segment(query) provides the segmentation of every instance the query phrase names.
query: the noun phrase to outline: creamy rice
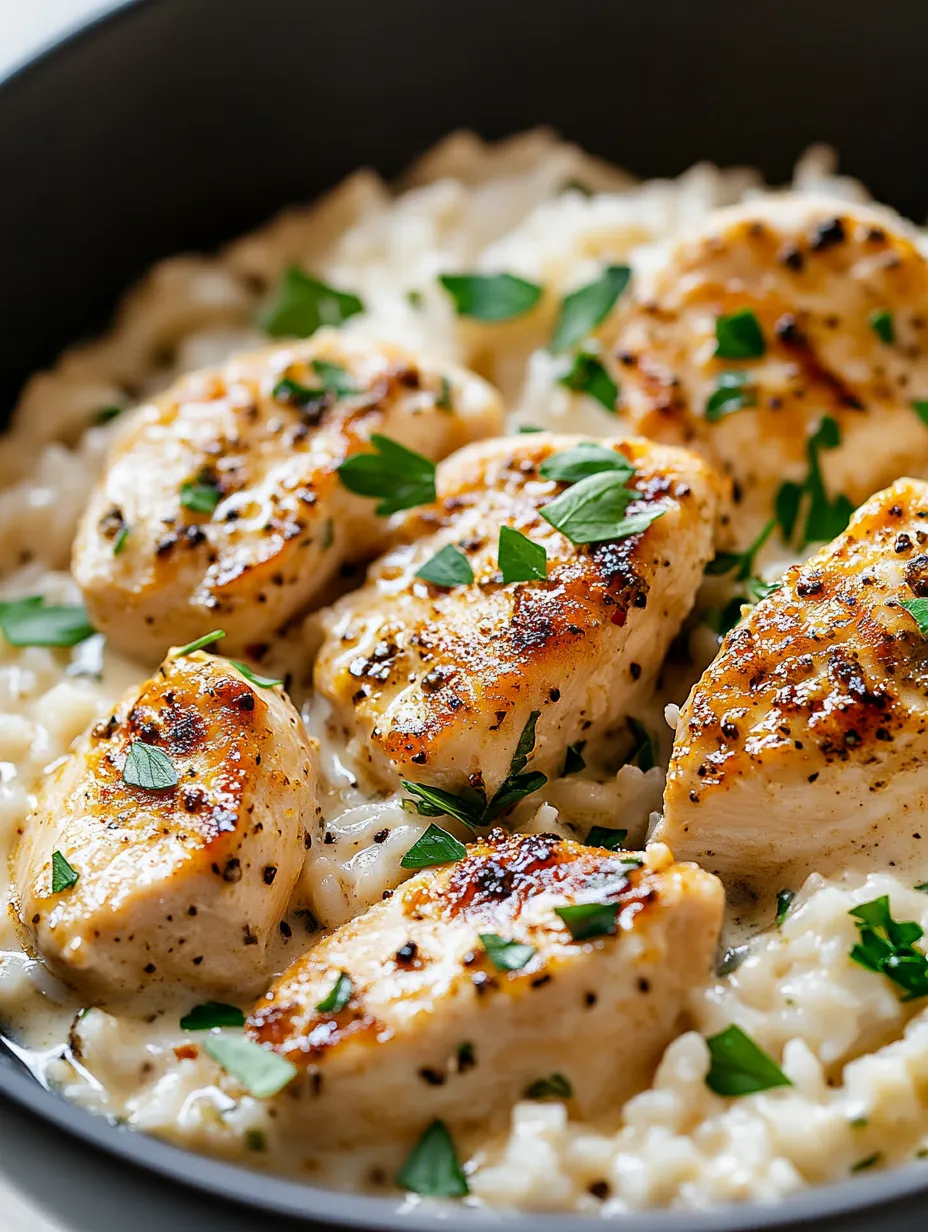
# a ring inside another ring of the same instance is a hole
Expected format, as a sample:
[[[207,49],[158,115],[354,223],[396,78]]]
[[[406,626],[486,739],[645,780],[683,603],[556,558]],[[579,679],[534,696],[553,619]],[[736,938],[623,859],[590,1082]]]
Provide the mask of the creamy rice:
[[[638,182],[541,130],[488,148],[468,133],[452,136],[409,172],[398,193],[367,171],[358,172],[311,209],[294,209],[213,257],[180,257],[163,262],[127,298],[108,337],[64,354],[55,369],[30,381],[0,451],[0,597],[39,593],[62,602],[80,598],[65,571],[76,522],[120,421],[94,426],[101,407],[131,405],[186,371],[266,341],[251,322],[269,287],[292,261],[361,296],[368,310],[344,327],[472,366],[498,385],[512,408],[511,423],[606,435],[614,423],[596,403],[555,383],[563,367],[544,347],[559,296],[590,279],[607,260],[647,267],[660,246],[716,208],[767,191],[754,172],[699,165],[674,181]],[[722,1201],[770,1200],[867,1166],[885,1167],[928,1152],[928,1013],[900,1001],[891,985],[847,957],[857,936],[849,908],[887,893],[897,918],[928,924],[928,897],[911,888],[927,871],[897,867],[892,874],[851,868],[808,877],[782,927],[774,927],[772,903],[730,917],[728,941],[749,946],[740,966],[692,995],[691,1029],[668,1048],[651,1087],[599,1124],[577,1124],[560,1102],[519,1104],[506,1135],[464,1145],[473,1203],[613,1213],[659,1205],[699,1207]],[[277,1132],[271,1109],[252,1097],[232,1098],[233,1086],[178,1027],[176,1011],[148,1022],[84,1008],[23,949],[11,913],[0,925],[0,1014],[14,1045],[39,1077],[78,1103],[186,1145],[337,1185],[372,1188],[397,1165],[387,1145],[379,1152],[312,1158]],[[41,779],[86,725],[104,716],[124,689],[148,674],[94,638],[71,652],[0,645],[0,845],[10,851]],[[323,927],[334,927],[361,911],[403,880],[400,859],[428,822],[403,812],[397,798],[373,798],[303,679],[316,633],[312,617],[274,651],[297,676],[293,694],[321,748],[324,818],[334,842],[313,846],[300,890]],[[660,807],[663,771],[625,766],[608,782],[579,777],[549,783],[543,804],[523,802],[513,818],[517,829],[575,835],[619,817],[639,844]],[[435,276],[457,268],[513,272],[546,285],[543,312],[492,327],[455,318]],[[703,1037],[736,1022],[780,1063],[794,1085],[734,1100],[718,1098],[704,1083],[710,1057]],[[670,679],[645,720],[666,759],[680,702],[717,642],[703,625],[691,637],[693,668]],[[796,169],[793,189],[866,200],[860,184],[836,176],[829,152],[810,150]],[[304,919],[294,918],[292,936],[273,957],[278,969],[311,941]]]

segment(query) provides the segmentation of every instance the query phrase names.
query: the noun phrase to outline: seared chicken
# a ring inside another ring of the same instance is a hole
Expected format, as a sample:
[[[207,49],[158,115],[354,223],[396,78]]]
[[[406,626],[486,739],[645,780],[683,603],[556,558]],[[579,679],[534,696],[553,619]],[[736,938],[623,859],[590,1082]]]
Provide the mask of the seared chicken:
[[[928,484],[903,478],[858,509],[846,532],[805,563],[788,569],[775,593],[758,604],[732,631],[681,711],[665,791],[665,816],[654,837],[670,844],[675,853],[738,881],[770,887],[777,870],[788,864],[822,871],[845,864],[854,852],[899,861],[919,846],[928,799],[928,645],[914,616],[902,604],[928,595]]]
[[[316,824],[314,769],[308,737],[293,706],[279,690],[253,685],[225,659],[197,653],[166,660],[153,678],[124,697],[110,719],[93,727],[44,783],[17,850],[13,869],[20,917],[49,967],[91,1002],[128,999],[164,981],[175,981],[213,995],[246,995],[267,977],[263,965],[267,944],[284,913],[302,867],[306,837]]]
[[[675,246],[657,273],[643,281],[620,315],[611,348],[614,374],[621,385],[620,409],[633,430],[651,438],[695,447],[735,480],[741,503],[732,524],[741,548],[749,544],[773,513],[776,494],[784,480],[801,484],[809,477],[808,441],[826,415],[835,419],[841,443],[819,452],[828,498],[848,510],[903,473],[928,471],[928,430],[912,410],[912,401],[928,399],[928,266],[910,231],[886,212],[823,198],[779,197],[717,212],[701,232]],[[717,320],[747,309],[754,314],[761,335],[759,340],[749,319],[733,323],[737,340],[722,347],[730,357],[715,357]]]
[[[569,486],[541,475],[544,460],[575,447],[581,438],[536,434],[475,444],[446,460],[437,470],[438,502],[409,513],[396,534],[404,541],[370,567],[367,584],[323,614],[327,637],[317,658],[315,681],[380,783],[395,788],[397,776],[453,792],[468,787],[491,797],[507,777],[524,731],[532,751],[530,771],[559,775],[569,743],[590,739],[635,711],[652,690],[666,650],[691,607],[707,560],[712,556],[714,523],[725,494],[720,480],[696,455],[632,438],[599,443],[635,465],[629,514],[660,513],[645,530],[605,542],[577,545],[543,519],[540,511]],[[500,527],[512,527],[547,551],[547,578],[504,584],[497,557]],[[416,573],[449,544],[466,556],[474,582],[445,588],[422,580]]]
[[[495,830],[452,866],[420,873],[384,902],[329,935],[281,977],[256,1007],[245,1029],[251,1038],[288,1058],[302,1073],[281,1098],[283,1117],[293,1117],[309,1143],[336,1145],[411,1136],[439,1117],[456,1131],[498,1122],[535,1081],[557,1074],[566,1078],[573,1108],[583,1117],[614,1108],[646,1085],[663,1050],[682,1025],[688,991],[708,976],[722,923],[723,893],[718,880],[693,865],[676,864],[663,846],[641,856],[586,847],[548,835],[510,836]],[[555,910],[581,903],[608,904],[588,939],[575,939]],[[502,960],[520,964],[509,970],[494,963],[480,934],[532,948]],[[341,978],[343,1007],[321,1009]]]
[[[438,369],[392,347],[373,347],[325,330],[311,339],[232,359],[223,368],[186,377],[151,404],[140,409],[116,441],[105,472],[87,508],[75,542],[72,567],[96,627],[129,653],[160,659],[168,644],[190,641],[218,626],[226,631],[224,650],[234,654],[265,641],[287,618],[317,602],[343,563],[375,554],[383,543],[387,520],[376,515],[374,501],[351,494],[339,481],[336,470],[346,458],[367,448],[372,434],[381,433],[432,459],[501,429],[502,411],[498,395],[484,382],[463,370]]]

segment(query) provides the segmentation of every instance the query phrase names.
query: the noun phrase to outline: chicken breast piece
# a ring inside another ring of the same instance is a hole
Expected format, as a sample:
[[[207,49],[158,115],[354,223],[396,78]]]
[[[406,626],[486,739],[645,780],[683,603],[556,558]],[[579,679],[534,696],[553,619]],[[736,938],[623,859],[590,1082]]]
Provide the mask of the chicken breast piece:
[[[468,442],[501,431],[502,409],[497,392],[471,373],[424,362],[392,346],[377,347],[324,330],[311,339],[235,358],[220,369],[190,375],[134,415],[115,443],[104,474],[91,499],[75,540],[72,567],[95,626],[132,655],[160,659],[168,645],[190,641],[219,626],[226,631],[225,650],[235,654],[263,641],[296,612],[318,602],[343,562],[373,556],[384,543],[386,519],[376,517],[374,501],[351,494],[338,479],[337,468],[347,457],[368,448],[371,434],[383,434],[435,460]]]
[[[700,232],[674,246],[656,272],[639,283],[627,307],[621,309],[610,348],[621,389],[620,407],[634,432],[701,451],[736,481],[740,504],[732,523],[740,547],[746,547],[773,515],[776,494],[784,481],[802,484],[810,474],[809,441],[826,415],[835,419],[841,443],[818,451],[828,497],[837,507],[837,526],[823,535],[813,528],[809,539],[830,538],[844,527],[850,509],[901,474],[928,471],[928,429],[912,409],[912,400],[928,399],[928,265],[910,230],[891,213],[833,199],[782,195],[715,213]],[[752,312],[761,335],[759,343],[750,320],[733,323],[737,340],[722,347],[729,356],[716,357],[718,319],[745,311]]]
[[[898,862],[920,846],[928,795],[928,643],[903,603],[928,594],[928,484],[903,478],[861,506],[844,534],[803,564],[788,569],[774,594],[760,603],[731,631],[681,711],[666,785],[664,818],[654,834],[683,858],[694,859],[727,878],[770,890],[784,865],[822,872],[847,863],[855,852]]]
[[[20,917],[50,969],[93,1002],[131,999],[165,981],[175,981],[212,995],[247,995],[265,980],[264,953],[301,871],[307,833],[316,825],[315,782],[311,745],[296,711],[280,690],[253,686],[225,659],[196,653],[166,660],[153,678],[124,697],[109,720],[93,727],[45,781],[14,856],[13,870]]]
[[[661,513],[644,531],[605,542],[577,545],[543,519],[539,511],[569,486],[540,475],[543,462],[578,445],[582,438],[536,434],[481,443],[460,451],[437,468],[438,503],[411,512],[397,532],[402,542],[369,568],[367,584],[323,614],[327,636],[316,663],[315,681],[382,785],[395,788],[397,776],[454,792],[468,786],[491,797],[506,779],[526,725],[533,773],[560,774],[567,746],[579,738],[590,740],[634,711],[651,692],[667,648],[690,609],[713,545],[714,522],[724,499],[723,485],[702,460],[688,452],[630,438],[598,443],[635,466],[628,514]],[[500,527],[512,527],[547,551],[546,579],[504,584],[497,557]],[[449,543],[466,557],[476,580],[449,588],[422,581],[416,573]]]
[[[724,895],[718,880],[693,865],[676,864],[665,847],[638,856],[586,847],[548,835],[509,836],[498,830],[471,846],[458,864],[417,874],[385,901],[329,935],[285,973],[257,1005],[245,1028],[249,1037],[288,1058],[302,1072],[281,1098],[283,1116],[295,1118],[309,1142],[343,1145],[415,1135],[439,1117],[456,1131],[498,1122],[533,1082],[556,1073],[567,1079],[577,1114],[588,1117],[618,1104],[647,1085],[662,1051],[680,1028],[688,990],[708,977],[717,946]],[[605,904],[587,939],[575,939],[555,909],[584,904]],[[499,967],[481,941],[481,934],[527,945],[516,970]],[[341,976],[350,982],[350,995],[338,1010],[319,1009]]]

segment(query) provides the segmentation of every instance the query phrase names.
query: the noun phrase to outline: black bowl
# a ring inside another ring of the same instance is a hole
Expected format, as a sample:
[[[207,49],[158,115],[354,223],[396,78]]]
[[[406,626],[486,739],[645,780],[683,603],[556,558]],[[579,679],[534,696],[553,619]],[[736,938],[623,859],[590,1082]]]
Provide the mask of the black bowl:
[[[863,179],[878,196],[918,219],[928,211],[924,53],[928,45],[928,5],[886,0],[877,9],[861,0],[783,0],[775,6],[721,0],[569,0],[341,0],[333,6],[306,0],[136,0],[61,43],[0,85],[0,259],[5,293],[0,299],[0,391],[8,411],[25,379],[67,344],[104,327],[120,292],[160,257],[187,249],[209,249],[253,227],[287,202],[305,200],[363,163],[391,174],[452,128],[471,125],[490,138],[545,122],[599,154],[645,175],[674,174],[700,158],[757,165],[773,180],[786,180],[796,155],[811,141],[828,140],[840,150],[845,170]],[[590,1223],[582,1218],[399,1213],[399,1203],[326,1192],[197,1157],[109,1125],[42,1090],[7,1050],[0,1048],[0,1093],[88,1145],[175,1182],[274,1213],[366,1228],[473,1229],[475,1222],[578,1232]],[[661,1232],[720,1232],[763,1227],[911,1230],[924,1228],[928,1173],[918,1166],[809,1192],[773,1208],[728,1208],[705,1215],[660,1212],[622,1220],[618,1226]]]

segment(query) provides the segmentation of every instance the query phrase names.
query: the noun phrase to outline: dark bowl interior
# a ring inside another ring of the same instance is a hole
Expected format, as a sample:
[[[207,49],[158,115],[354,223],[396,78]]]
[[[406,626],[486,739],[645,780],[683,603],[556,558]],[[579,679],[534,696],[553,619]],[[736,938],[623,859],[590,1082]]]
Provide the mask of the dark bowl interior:
[[[879,197],[919,220],[928,212],[928,151],[920,136],[928,129],[928,93],[923,86],[928,4],[887,0],[878,9],[857,0],[735,5],[726,0],[389,0],[341,0],[333,6],[306,0],[146,0],[127,4],[27,67],[0,86],[0,262],[6,291],[0,302],[0,405],[7,416],[25,379],[66,345],[103,327],[120,292],[158,258],[185,249],[210,249],[255,225],[288,202],[308,199],[363,163],[391,175],[450,129],[467,125],[492,138],[542,123],[643,175],[674,174],[698,159],[758,165],[774,181],[786,179],[804,145],[824,139],[840,151],[843,169],[863,179]],[[255,1177],[110,1128],[44,1093],[0,1049],[0,1090],[85,1140],[166,1176],[276,1210],[364,1226],[473,1227],[473,1220],[397,1217],[394,1205],[333,1195]],[[619,1225],[670,1231],[768,1226],[921,1229],[928,1186],[920,1170],[909,1169],[802,1196],[775,1211],[728,1210],[704,1217],[661,1213]],[[519,1227],[579,1228],[585,1221],[531,1217]]]

